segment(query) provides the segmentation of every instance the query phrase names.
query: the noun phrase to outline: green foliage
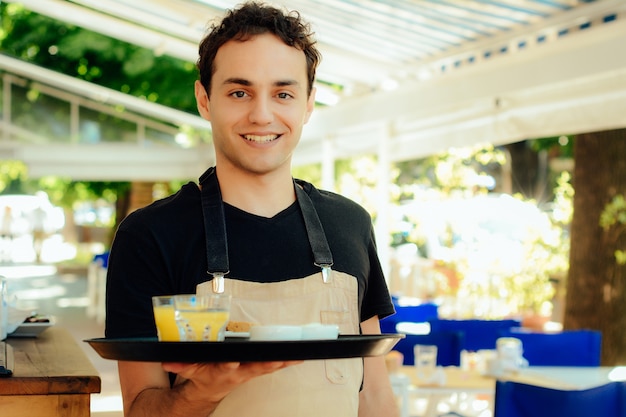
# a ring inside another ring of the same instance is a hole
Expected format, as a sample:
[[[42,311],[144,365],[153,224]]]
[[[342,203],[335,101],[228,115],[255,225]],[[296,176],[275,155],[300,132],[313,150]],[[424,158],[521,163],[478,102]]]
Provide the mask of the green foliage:
[[[611,202],[606,205],[600,217],[600,225],[603,229],[608,230],[612,226],[618,224],[626,225],[626,200],[625,195],[616,195]]]
[[[615,241],[621,235],[626,232],[626,195],[622,194],[623,195],[616,195],[611,202],[606,205],[600,216],[599,225],[606,231],[612,231]],[[626,265],[626,250],[617,249],[614,254],[616,261],[618,265]]]
[[[94,201],[100,199],[110,203],[115,203],[118,197],[127,192],[130,188],[130,182],[97,182],[75,181],[52,176],[42,177],[39,181],[40,188],[48,193],[52,202],[61,206],[71,208],[78,202]]]
[[[530,140],[531,149],[537,152],[543,150],[548,151],[561,157],[573,157],[573,151],[574,135],[559,135],[561,136],[550,137]]]
[[[467,194],[473,194],[476,190],[484,187],[486,177],[490,176],[490,171],[505,164],[506,158],[503,151],[488,144],[480,144],[471,147],[459,148],[452,148],[447,151],[419,160],[401,162],[396,164],[399,171],[397,182],[401,188],[400,199],[413,200],[425,188],[437,189],[443,195],[449,195],[453,193]]]
[[[515,268],[505,262],[496,261],[479,269],[471,265],[476,263],[475,254],[470,255],[464,251],[462,242],[457,248],[454,242],[457,232],[449,223],[437,236],[441,245],[450,249],[451,258],[441,261],[443,267],[452,269],[460,280],[456,296],[465,300],[467,305],[471,305],[475,308],[466,314],[484,314],[491,317],[501,317],[516,312],[532,311],[544,314],[548,313],[555,290],[552,280],[555,276],[563,277],[569,267],[569,241],[566,231],[572,217],[574,192],[571,182],[571,175],[567,172],[560,172],[557,177],[553,210],[545,225],[528,231],[528,235],[521,242],[524,260],[520,266]],[[470,148],[455,149],[417,161],[409,161],[396,164],[399,170],[398,182],[400,200],[415,201],[442,201],[452,198],[464,198],[485,192],[484,177],[498,171],[507,161],[502,151],[489,145]],[[407,215],[403,220],[415,226],[400,239],[396,238],[397,243],[411,242],[421,248],[427,239],[423,229],[432,229],[432,224],[424,224],[424,219]]]
[[[194,63],[163,56],[157,56],[150,50],[133,45],[72,25],[67,24],[30,11],[16,3],[0,3],[0,47],[4,53],[46,68],[168,106],[192,113],[197,113],[193,91],[193,84],[197,76]],[[113,203],[117,197],[127,192],[130,186],[129,182],[75,182],[68,179],[48,177],[35,181],[26,180],[26,167],[20,163],[2,162],[0,177],[0,191],[29,193],[41,189],[46,191],[54,203],[70,208],[75,202],[102,198]],[[36,133],[47,136],[53,141],[69,141],[69,110],[67,104],[41,94],[34,84],[23,87],[14,86],[13,123],[19,126],[27,126]],[[134,135],[135,126],[111,116],[83,108],[80,112],[86,120],[96,121],[100,127],[103,141],[123,141],[125,137]],[[190,146],[202,142],[210,142],[210,131],[198,132],[190,128],[183,131],[190,139]]]
[[[83,202],[102,200],[108,203],[114,204],[118,198],[128,192],[130,188],[130,182],[92,182],[78,181],[52,176],[43,177],[37,180],[29,179],[27,166],[22,161],[0,161],[0,194],[34,194],[38,191],[44,191],[48,196],[52,204],[72,210],[76,204]]]
[[[27,181],[27,167],[20,161],[6,160],[4,161],[0,161],[0,194],[25,194],[30,191],[28,182]]]
[[[373,156],[363,156],[345,160],[337,161],[335,165],[337,190],[341,194],[358,202],[366,208],[374,218],[378,215],[380,197],[378,185],[380,176],[378,162],[377,158]]]
[[[570,173],[565,170],[558,175],[556,182],[556,186],[554,190],[554,204],[552,212],[552,219],[554,223],[563,226],[570,225],[573,215],[573,207],[574,189],[572,183],[572,177]]]
[[[30,11],[15,3],[0,3],[0,13],[2,26],[0,34],[0,49],[6,54],[62,73],[168,106],[195,114],[197,113],[193,91],[193,85],[197,77],[195,63],[164,56],[156,56],[153,51],[123,42],[76,26],[70,25]]]
[[[564,238],[562,228],[553,224],[551,228],[547,230],[538,231],[525,242],[525,257],[523,269],[506,278],[507,285],[514,307],[521,311],[529,311],[547,315],[551,312],[549,303],[556,290],[551,282],[551,277],[564,276],[569,267],[569,241]]]
[[[292,170],[292,174],[294,178],[302,179],[311,183],[319,187],[321,186],[322,177],[321,166],[320,164],[312,164],[310,165],[294,167]]]

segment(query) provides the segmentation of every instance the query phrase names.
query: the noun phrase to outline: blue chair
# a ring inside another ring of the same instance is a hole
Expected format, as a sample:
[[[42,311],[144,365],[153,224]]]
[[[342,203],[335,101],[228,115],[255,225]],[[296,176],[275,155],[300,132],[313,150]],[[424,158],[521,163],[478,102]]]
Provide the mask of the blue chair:
[[[431,345],[435,345],[438,347],[437,358],[437,365],[442,366],[460,366],[460,356],[463,337],[462,333],[458,332],[436,332],[423,335],[406,334],[404,339],[402,339],[394,346],[394,350],[398,351],[403,354],[404,358],[403,365],[414,365],[414,354],[413,347],[418,344]]]
[[[398,305],[395,301],[394,303],[396,313],[381,320],[380,323],[382,333],[396,333],[396,324],[400,322],[414,322],[412,323],[425,322],[438,318],[438,306],[433,303],[427,303],[416,305],[404,306]]]
[[[103,268],[108,268],[108,263],[109,253],[108,251],[100,254],[96,254],[93,258],[93,262],[99,262]]]
[[[533,332],[520,328],[512,328],[501,333],[501,337],[513,337],[521,340],[523,347],[523,357],[528,360],[530,366],[599,366],[601,357],[601,332],[592,330],[575,330],[551,333]]]
[[[484,320],[476,319],[462,320],[438,319],[429,321],[432,332],[462,332],[464,336],[463,343],[461,349],[471,351],[476,351],[484,349],[496,349],[496,340],[500,337],[502,332],[513,327],[520,327],[521,321],[512,319],[496,320]]]
[[[95,255],[92,261],[88,266],[87,281],[87,296],[89,300],[86,313],[88,317],[95,317],[98,323],[103,323],[105,319],[105,305],[106,279],[108,264],[109,252],[103,252],[105,253]]]
[[[494,412],[494,417],[553,417],[557,416],[570,417],[588,417],[592,416],[613,417],[626,417],[626,381],[612,382],[602,386],[584,390],[563,391],[508,381],[496,381]]]
[[[389,316],[379,321],[381,322],[380,323],[381,333],[385,333],[389,334],[393,333],[397,333],[396,328],[397,321],[391,318],[394,316]]]

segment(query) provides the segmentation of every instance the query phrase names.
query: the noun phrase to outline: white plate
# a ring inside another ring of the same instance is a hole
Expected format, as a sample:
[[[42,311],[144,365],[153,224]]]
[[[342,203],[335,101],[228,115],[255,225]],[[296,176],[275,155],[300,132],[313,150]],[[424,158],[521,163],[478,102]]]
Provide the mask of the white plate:
[[[248,332],[239,332],[229,331],[225,331],[225,337],[232,338],[248,338],[250,337],[250,333]]]
[[[24,338],[33,337],[37,337],[41,333],[55,324],[50,318],[50,322],[44,322],[24,323],[20,324],[15,331],[9,334],[8,337],[20,337]]]
[[[255,341],[294,341],[302,339],[302,327],[294,325],[256,325],[251,327],[250,332],[250,340]]]

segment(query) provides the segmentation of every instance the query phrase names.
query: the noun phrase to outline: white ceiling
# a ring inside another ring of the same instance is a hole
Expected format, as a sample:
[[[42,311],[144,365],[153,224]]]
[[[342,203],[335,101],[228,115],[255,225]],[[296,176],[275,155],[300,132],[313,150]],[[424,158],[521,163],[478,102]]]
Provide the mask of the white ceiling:
[[[342,90],[335,105],[317,110],[305,131],[294,161],[295,165],[319,161],[324,157],[343,157],[361,153],[385,153],[393,161],[428,155],[451,147],[483,142],[507,143],[530,138],[626,127],[626,0],[292,0],[275,2],[300,11],[312,24],[324,57],[318,73],[319,81],[340,85]],[[197,44],[210,20],[240,2],[224,0],[74,0],[20,0],[28,9],[182,59],[196,61]]]
[[[489,50],[497,50],[515,40],[538,34],[551,37],[564,28],[568,29],[615,12],[616,7],[622,5],[623,1],[599,0],[317,0],[284,0],[271,2],[300,11],[312,25],[324,56],[318,75],[319,80],[343,86],[344,95],[354,96],[392,88],[400,83],[419,79],[439,73],[442,68]],[[194,62],[197,58],[197,46],[209,22],[222,16],[225,9],[237,6],[238,0],[63,0],[12,0],[23,4],[31,10],[132,43],[149,48],[159,53]]]

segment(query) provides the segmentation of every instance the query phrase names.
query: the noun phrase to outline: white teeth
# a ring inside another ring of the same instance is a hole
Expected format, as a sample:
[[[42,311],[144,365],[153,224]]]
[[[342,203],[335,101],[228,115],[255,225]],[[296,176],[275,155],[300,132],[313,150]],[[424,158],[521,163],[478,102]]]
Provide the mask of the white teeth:
[[[278,135],[266,135],[262,136],[254,135],[244,135],[244,138],[250,141],[261,143],[269,142],[278,138]]]

